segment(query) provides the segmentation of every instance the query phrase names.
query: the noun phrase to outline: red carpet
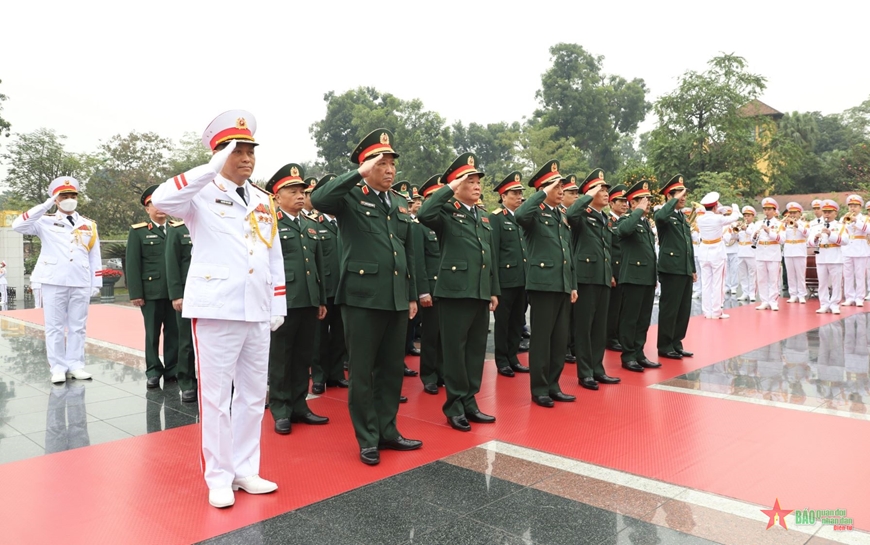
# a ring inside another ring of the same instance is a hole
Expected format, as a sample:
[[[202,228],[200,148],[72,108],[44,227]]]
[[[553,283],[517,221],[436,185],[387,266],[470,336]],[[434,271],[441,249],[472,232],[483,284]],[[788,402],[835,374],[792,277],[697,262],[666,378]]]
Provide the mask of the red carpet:
[[[440,410],[443,397],[423,394],[419,379],[405,379],[404,390],[410,402],[400,407],[399,428],[406,437],[423,439],[424,449],[410,453],[384,452],[379,467],[361,465],[346,406],[346,390],[329,389],[326,396],[310,402],[313,411],[331,417],[330,425],[318,427],[294,426],[292,436],[275,436],[268,412],[264,421],[262,475],[279,483],[277,494],[255,497],[238,492],[236,505],[227,511],[210,508],[198,464],[198,428],[193,426],[21,461],[0,466],[0,502],[8,507],[0,512],[7,543],[188,543],[205,539],[340,493],[494,439],[505,441],[681,485],[768,506],[778,497],[785,508],[846,509],[859,528],[870,529],[870,496],[865,492],[870,473],[859,438],[868,436],[870,422],[650,389],[645,387],[828,323],[840,317],[815,315],[817,303],[799,306],[783,304],[779,313],[755,311],[753,305],[730,310],[731,320],[717,322],[694,317],[685,346],[697,356],[679,361],[663,360],[664,368],[639,374],[620,370],[618,354],[607,352],[608,373],[623,378],[623,384],[591,392],[578,388],[575,367],[567,364],[561,381],[564,392],[578,395],[578,402],[547,409],[531,405],[527,374],[513,379],[497,376],[494,365],[488,362],[479,401],[482,410],[498,416],[496,425],[475,425],[471,434],[450,430]],[[88,326],[90,336],[136,348],[143,336],[140,315],[136,309],[93,306]],[[32,311],[15,311],[8,314],[39,324]],[[648,356],[655,360],[655,328],[651,329]],[[844,316],[862,309],[844,309]],[[414,368],[418,358],[408,358]]]

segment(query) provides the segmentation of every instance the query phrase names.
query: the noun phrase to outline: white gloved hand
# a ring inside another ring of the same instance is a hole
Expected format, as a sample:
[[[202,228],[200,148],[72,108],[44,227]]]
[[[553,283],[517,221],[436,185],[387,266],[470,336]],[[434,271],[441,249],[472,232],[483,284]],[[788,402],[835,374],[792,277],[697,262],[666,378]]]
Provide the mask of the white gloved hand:
[[[270,324],[270,328],[273,332],[277,330],[284,322],[284,317],[282,316],[272,316],[271,319]]]
[[[224,149],[214,154],[210,160],[209,165],[215,173],[220,173],[224,165],[236,147],[237,141],[232,140]]]
[[[55,203],[55,197],[51,195],[43,204],[43,205],[46,209],[50,209]]]
[[[99,295],[100,295],[101,291],[100,288],[93,287],[91,291],[91,297],[95,297]]]
[[[736,203],[732,203],[732,211],[736,211],[736,213],[740,215],[741,214],[741,210],[737,204]]]

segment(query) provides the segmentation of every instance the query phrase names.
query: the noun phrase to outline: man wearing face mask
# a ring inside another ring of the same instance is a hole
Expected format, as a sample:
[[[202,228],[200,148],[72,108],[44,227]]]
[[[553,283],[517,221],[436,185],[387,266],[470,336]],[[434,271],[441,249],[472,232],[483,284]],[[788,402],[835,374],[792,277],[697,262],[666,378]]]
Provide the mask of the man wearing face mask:
[[[32,281],[42,283],[47,358],[50,366],[52,384],[64,383],[67,378],[89,379],[93,376],[84,370],[84,352],[85,330],[90,298],[99,294],[102,281],[97,272],[101,269],[100,246],[96,223],[76,213],[79,182],[71,177],[60,177],[49,184],[50,197],[42,204],[32,208],[14,220],[12,226],[19,233],[38,236],[43,244],[39,259],[32,275]],[[52,215],[46,214],[57,203],[58,211]]]

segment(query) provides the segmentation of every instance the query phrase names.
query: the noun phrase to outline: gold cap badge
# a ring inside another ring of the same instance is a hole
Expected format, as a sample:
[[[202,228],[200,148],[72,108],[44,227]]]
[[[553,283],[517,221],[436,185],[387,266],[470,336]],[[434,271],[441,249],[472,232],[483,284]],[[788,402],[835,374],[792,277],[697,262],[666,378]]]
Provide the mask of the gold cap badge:
[[[519,182],[521,181],[521,177],[520,174],[515,174],[514,180],[517,182]]]
[[[236,128],[239,129],[247,129],[247,123],[245,119],[246,118],[241,117],[236,119]]]
[[[291,176],[299,176],[299,171],[297,167],[291,167],[291,171],[290,172]]]
[[[468,161],[468,165],[472,166],[473,168],[475,165],[474,156],[469,156]]]
[[[380,143],[384,145],[388,145],[390,144],[389,135],[385,132],[381,134],[380,139]]]
[[[558,170],[558,166],[554,161],[551,166],[551,172],[557,172]]]
[[[642,187],[643,187],[644,190],[648,190],[648,183],[643,183]]]

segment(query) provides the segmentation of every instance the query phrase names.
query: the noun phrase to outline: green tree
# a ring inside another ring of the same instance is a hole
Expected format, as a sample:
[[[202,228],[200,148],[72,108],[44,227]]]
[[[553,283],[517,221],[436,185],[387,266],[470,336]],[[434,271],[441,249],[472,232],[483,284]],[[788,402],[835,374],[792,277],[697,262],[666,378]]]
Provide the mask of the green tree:
[[[195,133],[191,132],[187,132],[179,139],[178,143],[173,145],[171,152],[169,153],[167,170],[163,174],[164,178],[168,178],[196,167],[208,163],[212,155],[202,144],[200,137]]]
[[[593,56],[580,45],[560,43],[550,48],[552,66],[543,74],[541,89],[535,94],[541,107],[534,115],[545,125],[557,128],[556,137],[570,140],[577,148],[586,152],[591,163],[609,171],[614,171],[622,161],[620,154],[620,137],[633,135],[652,106],[646,99],[648,91],[643,79],[637,78],[628,81],[624,77],[602,73],[603,56]]]
[[[857,106],[846,110],[843,115],[846,125],[866,139],[870,138],[870,98],[869,98]]]
[[[746,108],[765,88],[765,77],[748,72],[746,60],[733,54],[724,54],[710,59],[706,72],[688,71],[681,76],[676,90],[659,98],[654,107],[659,125],[651,132],[648,146],[650,162],[663,177],[678,172],[683,173],[690,188],[700,172],[729,172],[733,177],[732,182],[748,195],[764,192],[766,184],[756,164],[767,152],[765,148],[775,128],[773,119],[758,115]]]
[[[401,155],[396,166],[402,173],[402,177],[414,183],[422,183],[430,176],[446,169],[453,157],[453,151],[450,144],[450,131],[439,114],[424,109],[422,101],[415,99],[406,101],[388,93],[382,93],[371,87],[361,87],[338,95],[331,91],[324,95],[327,111],[325,118],[312,124],[309,129],[318,148],[318,154],[326,171],[340,174],[354,167],[348,160],[353,147],[367,134],[379,127],[387,128],[394,133],[396,150]]]
[[[10,136],[11,123],[7,121],[0,115],[0,134],[6,137]],[[0,93],[0,112],[2,112],[3,107],[2,103],[9,98],[4,94]],[[0,83],[2,83],[1,79]]]
[[[71,176],[79,178],[82,173],[82,161],[78,156],[65,150],[63,141],[67,138],[51,129],[41,128],[30,133],[16,134],[13,141],[0,156],[2,160],[7,166],[7,174],[3,182],[13,196],[29,206],[45,201],[48,196],[47,190],[51,181],[61,176]]]
[[[504,122],[484,125],[471,122],[466,128],[461,121],[457,121],[452,127],[452,136],[453,146],[457,154],[469,152],[474,152],[488,176],[484,179],[492,187],[511,171],[514,162],[521,130],[519,122],[508,123]]]

